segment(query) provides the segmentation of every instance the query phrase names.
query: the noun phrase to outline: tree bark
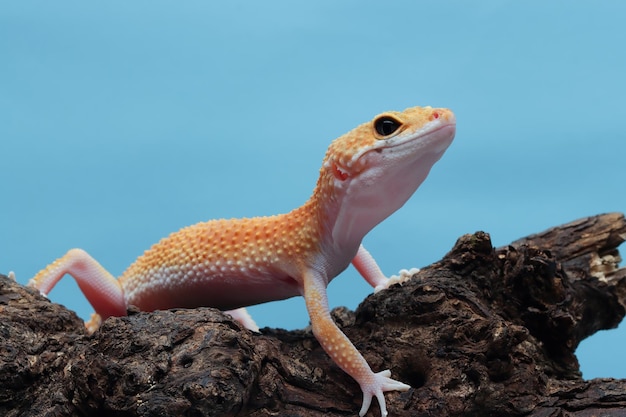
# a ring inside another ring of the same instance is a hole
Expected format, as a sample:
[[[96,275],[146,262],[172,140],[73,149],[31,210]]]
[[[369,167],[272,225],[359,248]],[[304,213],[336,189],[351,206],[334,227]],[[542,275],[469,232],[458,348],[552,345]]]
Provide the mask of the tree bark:
[[[626,269],[619,267],[618,245],[626,239],[626,222],[622,214],[614,213],[586,218],[519,240],[506,247],[494,249],[486,232],[462,236],[449,253],[440,261],[418,272],[410,281],[367,297],[354,312],[338,307],[332,316],[376,371],[391,368],[393,377],[413,386],[408,392],[386,393],[388,410],[392,416],[624,416],[626,407],[626,380],[608,379],[582,380],[574,352],[580,341],[599,330],[616,327],[626,313]],[[93,336],[86,335],[82,322],[73,312],[0,275],[0,416],[338,416],[357,415],[362,397],[358,385],[328,358],[308,329],[293,331],[264,328],[260,334],[251,333],[216,309],[204,308],[143,313],[131,310],[129,317],[109,318]],[[380,416],[379,408],[374,404],[367,416]]]

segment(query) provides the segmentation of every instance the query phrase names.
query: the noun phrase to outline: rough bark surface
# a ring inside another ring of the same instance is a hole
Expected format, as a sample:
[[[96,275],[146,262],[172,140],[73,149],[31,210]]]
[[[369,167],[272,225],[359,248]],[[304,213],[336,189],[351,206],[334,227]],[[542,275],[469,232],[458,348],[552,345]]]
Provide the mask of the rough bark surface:
[[[386,394],[390,416],[625,416],[626,380],[604,379],[582,380],[574,351],[581,340],[599,330],[616,327],[626,313],[626,268],[619,269],[618,245],[626,239],[626,222],[622,214],[608,214],[582,219],[518,241],[507,247],[493,249],[488,233],[479,232],[461,237],[451,251],[440,261],[420,271],[410,281],[366,298],[356,310],[334,309],[334,318],[376,371],[390,368],[394,377],[413,386],[408,392]],[[72,312],[3,276],[0,280],[0,416],[356,416],[362,399],[358,385],[330,361],[309,330],[291,331],[264,328],[260,334],[251,333],[215,309],[175,310],[150,313],[131,312],[127,317],[108,319],[92,337],[86,334],[81,320]],[[373,405],[367,416],[380,416],[377,405]]]

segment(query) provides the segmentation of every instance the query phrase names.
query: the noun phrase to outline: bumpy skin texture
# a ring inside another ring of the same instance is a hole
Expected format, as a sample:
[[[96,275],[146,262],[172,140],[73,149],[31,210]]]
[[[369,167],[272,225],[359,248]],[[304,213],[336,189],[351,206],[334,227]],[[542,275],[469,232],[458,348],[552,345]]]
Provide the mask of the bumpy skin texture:
[[[326,292],[327,284],[352,262],[364,278],[378,291],[404,278],[390,280],[382,273],[371,255],[360,244],[367,232],[404,204],[427,176],[431,168],[452,142],[455,132],[455,119],[451,110],[416,107],[400,112],[384,113],[335,140],[328,148],[313,195],[304,205],[286,214],[267,217],[208,221],[184,228],[163,239],[145,252],[117,280],[83,250],[73,249],[40,272],[29,283],[46,295],[65,274],[71,274],[97,312],[86,326],[93,332],[106,317],[125,315],[128,306],[133,305],[144,311],[181,307],[213,306],[227,311],[249,328],[259,329],[241,307],[300,295],[304,296],[315,336],[334,362],[358,382],[363,392],[362,416],[366,413],[373,397],[377,397],[383,417],[387,414],[383,392],[394,390],[408,390],[409,386],[390,378],[390,371],[373,372],[363,357],[331,319]]]

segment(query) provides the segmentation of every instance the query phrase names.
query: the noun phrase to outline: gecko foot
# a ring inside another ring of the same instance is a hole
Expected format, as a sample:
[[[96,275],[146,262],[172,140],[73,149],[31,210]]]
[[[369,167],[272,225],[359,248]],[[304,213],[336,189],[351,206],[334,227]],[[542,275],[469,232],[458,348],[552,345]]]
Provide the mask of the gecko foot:
[[[393,275],[382,284],[376,286],[374,292],[376,293],[384,289],[386,289],[395,284],[401,284],[411,279],[413,275],[417,274],[421,270],[418,268],[412,268],[408,270],[407,269],[403,269],[399,271],[398,275]]]
[[[390,378],[391,374],[391,370],[386,370],[373,374],[374,380],[364,385],[360,385],[363,392],[363,401],[359,416],[363,417],[370,407],[373,396],[377,398],[381,412],[381,417],[386,417],[388,414],[384,396],[384,392],[389,391],[406,391],[412,387],[408,385]]]
[[[88,334],[92,334],[100,327],[102,323],[102,319],[100,315],[96,313],[92,313],[91,317],[89,321],[85,322],[85,326],[87,330]]]
[[[236,320],[247,329],[257,333],[259,333],[259,328],[255,321],[252,318],[245,308],[239,308],[239,309],[224,311],[224,312],[232,317]]]

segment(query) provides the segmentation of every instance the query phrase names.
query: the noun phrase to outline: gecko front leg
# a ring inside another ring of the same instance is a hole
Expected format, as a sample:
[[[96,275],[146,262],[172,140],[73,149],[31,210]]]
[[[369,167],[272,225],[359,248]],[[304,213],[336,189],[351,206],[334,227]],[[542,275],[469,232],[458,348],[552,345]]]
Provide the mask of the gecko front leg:
[[[303,293],[310,318],[314,335],[323,348],[338,366],[356,380],[360,386],[363,393],[363,401],[359,416],[364,416],[368,409],[374,396],[377,398],[383,417],[387,416],[387,410],[384,395],[385,391],[407,391],[410,386],[390,378],[391,373],[388,369],[374,374],[367,362],[351,342],[333,321],[330,315],[324,278],[316,271],[310,270],[305,272],[303,279]]]

